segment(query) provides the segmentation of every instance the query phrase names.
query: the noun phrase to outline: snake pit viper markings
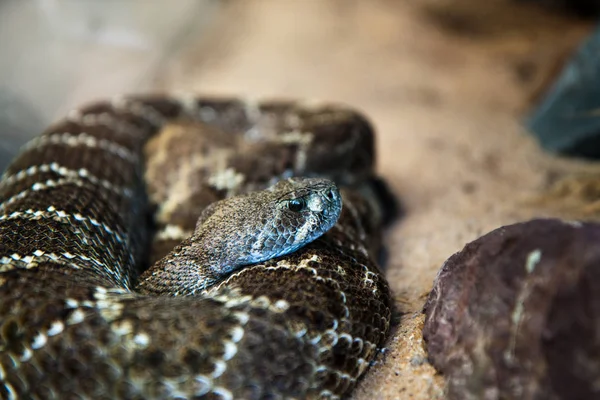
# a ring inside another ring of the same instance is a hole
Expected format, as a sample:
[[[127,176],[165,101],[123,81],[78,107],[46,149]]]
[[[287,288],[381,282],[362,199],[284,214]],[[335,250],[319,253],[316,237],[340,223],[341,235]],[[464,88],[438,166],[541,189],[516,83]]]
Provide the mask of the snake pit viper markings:
[[[373,132],[368,122],[357,113],[345,107],[278,101],[256,103],[230,99],[203,99],[162,97],[124,97],[79,109],[27,144],[7,169],[0,184],[0,399],[170,399],[339,398],[348,395],[388,337],[392,300],[385,280],[373,260],[378,251],[383,211],[374,186]]]

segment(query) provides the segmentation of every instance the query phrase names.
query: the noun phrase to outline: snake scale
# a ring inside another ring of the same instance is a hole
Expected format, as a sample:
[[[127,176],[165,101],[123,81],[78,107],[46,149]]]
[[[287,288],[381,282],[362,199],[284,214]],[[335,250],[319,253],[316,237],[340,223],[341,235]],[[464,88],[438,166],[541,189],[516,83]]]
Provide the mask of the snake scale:
[[[379,249],[381,226],[386,217],[374,183],[374,136],[371,126],[359,113],[342,106],[284,101],[253,102],[236,99],[130,96],[92,104],[72,112],[27,144],[6,170],[0,184],[0,399],[126,399],[341,398],[348,395],[383,345],[389,331],[392,299],[387,284],[375,261]],[[300,223],[288,216],[312,212],[335,218],[343,207],[335,225],[317,240],[304,244],[325,229],[307,217]],[[267,198],[277,203],[275,220],[260,210]],[[237,266],[231,263],[230,252],[246,262]],[[201,284],[197,268],[212,276]],[[254,254],[264,248],[274,248],[265,258]],[[267,232],[255,232],[258,226],[268,227]],[[221,254],[224,261],[212,263]]]

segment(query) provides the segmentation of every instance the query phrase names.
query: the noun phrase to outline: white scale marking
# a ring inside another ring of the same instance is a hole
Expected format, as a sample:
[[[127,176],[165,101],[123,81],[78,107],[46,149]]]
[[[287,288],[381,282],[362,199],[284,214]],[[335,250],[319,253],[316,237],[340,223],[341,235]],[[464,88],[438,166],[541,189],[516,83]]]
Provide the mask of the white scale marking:
[[[67,320],[67,324],[72,325],[80,323],[85,319],[85,315],[83,311],[80,309],[75,309],[69,316]]]
[[[249,318],[249,314],[244,312],[234,312],[234,316],[238,319],[239,323],[243,326],[244,325],[248,322]],[[242,334],[243,336],[243,331]]]
[[[231,339],[233,343],[237,343],[243,338],[244,334],[244,329],[240,326],[236,326],[230,331]]]
[[[154,239],[155,241],[162,240],[182,240],[186,239],[192,235],[193,231],[184,230],[179,226],[171,224],[167,225],[160,231],[156,234]]]
[[[69,180],[77,181],[81,178],[84,179],[97,186],[101,186],[110,191],[128,198],[132,198],[133,194],[132,189],[119,187],[114,185],[110,181],[98,178],[90,173],[87,169],[83,168],[76,170],[67,168],[55,162],[49,164],[35,165],[20,171],[11,176],[6,177],[2,182],[2,186],[5,187],[28,177],[41,173],[53,172]],[[41,183],[37,181],[31,188],[35,190]]]
[[[97,138],[84,132],[77,134],[65,133],[55,133],[48,135],[39,136],[29,142],[23,147],[23,151],[50,145],[59,145],[73,147],[78,147],[82,146],[90,148],[98,148],[116,156],[130,163],[136,163],[140,160],[137,155],[125,147],[115,142],[105,139]]]
[[[194,393],[195,396],[201,396],[205,395],[210,392],[213,386],[212,379],[209,378],[203,375],[196,375],[193,379],[194,381],[198,386]]]
[[[198,118],[199,108],[198,100],[194,94],[187,92],[175,92],[172,97],[176,101],[177,101],[182,108],[184,113],[188,116],[192,118]]]
[[[225,372],[227,368],[227,364],[223,361],[222,360],[218,360],[214,362],[214,369],[211,375],[212,378],[214,379],[219,377]]]
[[[210,176],[208,180],[209,185],[213,186],[216,190],[231,190],[239,186],[245,180],[245,176],[242,174],[237,172],[232,168],[226,168],[226,169],[215,174]]]
[[[95,226],[100,227],[108,234],[114,236],[118,243],[125,243],[128,239],[122,234],[115,231],[105,224],[100,222],[93,218],[84,216],[77,213],[70,215],[61,210],[57,210],[51,205],[46,211],[29,209],[24,211],[16,211],[9,214],[0,215],[0,221],[15,219],[26,219],[53,218],[66,221],[64,222],[73,223],[73,220],[79,222],[88,222]],[[40,250],[36,250],[33,254],[38,257],[44,254],[44,252]]]
[[[296,159],[294,167],[296,171],[300,172],[306,169],[307,156],[308,158],[307,152],[312,143],[314,139],[314,135],[309,132],[294,131],[284,132],[285,133],[280,134],[278,138],[281,143],[286,144],[293,144],[298,145],[298,150],[296,154]]]
[[[63,260],[65,259],[70,260],[65,254],[45,253],[41,256],[28,256],[24,257],[17,255],[21,258],[17,262],[14,258],[3,256],[5,257],[0,258],[0,272],[4,272],[15,269],[22,268],[29,269],[37,267],[40,263],[50,261],[70,267],[74,269],[81,269],[81,266],[75,263]],[[112,269],[102,262],[86,256],[82,254],[75,255],[75,257],[85,262],[91,262],[97,267],[115,277],[118,282],[123,282],[128,288],[130,283],[127,276],[122,276],[119,272]],[[23,266],[17,265],[19,264],[26,264]],[[27,263],[22,262],[27,259]]]
[[[219,396],[224,400],[233,400],[233,394],[227,389],[223,387],[216,387],[211,391],[215,394]]]
[[[145,120],[145,121],[149,122],[157,128],[161,126],[166,122],[166,118],[159,112],[148,104],[145,104],[141,101],[121,96],[115,96],[111,101],[111,105],[117,110],[128,112]]]
[[[54,321],[51,325],[47,332],[47,335],[51,337],[60,334],[64,329],[64,324],[60,321]]]
[[[79,307],[79,303],[77,300],[69,298],[68,297],[65,301],[65,306],[68,308],[75,308]]]
[[[340,296],[343,300],[344,306],[344,317],[348,318],[350,314],[349,310],[346,304],[346,295],[339,287],[339,283],[332,278],[320,276],[315,268],[308,266],[308,263],[312,261],[316,262],[320,262],[319,258],[316,254],[307,259],[303,259],[298,265],[290,265],[284,260],[277,262],[276,266],[271,266],[266,268],[262,265],[252,266],[230,275],[226,280],[219,284],[216,288],[217,291],[222,287],[227,285],[229,281],[243,274],[250,273],[254,269],[265,269],[270,270],[285,269],[293,271],[306,270],[311,272],[311,277],[317,281],[330,283],[336,287]],[[239,305],[238,301],[234,298],[233,301],[228,302],[227,307],[230,303],[233,305]],[[271,311],[277,311],[278,306],[275,306]],[[244,299],[245,302],[248,299]]]
[[[77,123],[83,126],[94,127],[101,125],[108,127],[112,132],[138,138],[143,137],[147,134],[147,131],[135,125],[116,115],[107,112],[103,112],[95,114],[91,113],[82,114],[80,110],[73,110],[67,115],[67,119],[72,122]]]
[[[0,203],[0,210],[5,208],[11,204],[29,195],[33,192],[39,191],[51,188],[55,188],[61,186],[71,184],[81,187],[85,186],[86,182],[82,180],[76,179],[59,179],[57,180],[48,180],[43,183],[39,182],[32,185],[30,189],[27,189],[11,197],[2,203]]]
[[[147,348],[150,343],[150,336],[145,333],[137,333],[133,338],[133,342],[141,348]]]
[[[8,393],[8,400],[14,400],[18,399],[17,395],[14,389],[10,383],[6,382],[2,382],[5,388]]]
[[[21,354],[20,361],[22,362],[26,362],[30,360],[33,354],[33,353],[30,348],[25,347],[23,353]]]
[[[224,353],[222,357],[223,361],[228,361],[234,357],[237,353],[238,349],[236,345],[233,342],[229,341],[224,341]]]
[[[113,324],[112,327],[113,332],[120,336],[122,336],[127,335],[132,333],[134,329],[132,324],[129,321],[125,320]]]
[[[38,264],[50,260],[68,265],[69,265],[76,269],[81,269],[81,267],[69,261],[74,258],[78,258],[84,261],[89,261],[100,267],[107,269],[105,264],[95,259],[93,259],[84,255],[73,255],[69,253],[58,254],[52,253],[44,253],[40,256],[30,255],[24,257],[16,254],[14,254],[10,257],[5,256],[0,259],[0,264],[5,265],[13,265],[15,260],[19,263],[25,264],[26,268],[34,267]],[[69,260],[68,262],[60,259],[62,258]],[[16,259],[15,257],[19,257],[21,259]],[[35,251],[39,253],[39,250]]]

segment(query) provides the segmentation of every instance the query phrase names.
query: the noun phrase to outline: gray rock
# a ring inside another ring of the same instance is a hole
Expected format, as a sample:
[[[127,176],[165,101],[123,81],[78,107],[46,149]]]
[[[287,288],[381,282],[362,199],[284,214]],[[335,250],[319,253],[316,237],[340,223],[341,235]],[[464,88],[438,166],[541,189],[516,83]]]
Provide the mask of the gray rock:
[[[423,333],[430,361],[447,379],[449,399],[600,399],[600,225],[591,223],[572,223],[548,219],[538,219],[497,229],[467,245],[463,250],[449,258],[439,272],[424,309],[426,317]]]
[[[600,108],[600,28],[599,26],[581,46],[568,63],[541,103],[537,107],[527,121],[527,126],[545,150],[555,153],[584,158],[596,159],[600,158],[600,120],[598,112]]]

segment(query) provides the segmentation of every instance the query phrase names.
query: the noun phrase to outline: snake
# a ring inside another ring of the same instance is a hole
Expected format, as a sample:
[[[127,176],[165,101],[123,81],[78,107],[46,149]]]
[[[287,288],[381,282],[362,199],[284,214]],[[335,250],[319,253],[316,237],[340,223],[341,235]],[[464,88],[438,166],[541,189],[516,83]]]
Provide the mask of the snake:
[[[372,124],[359,112],[345,105],[287,100],[271,100],[165,95],[131,95],[95,102],[72,111],[22,147],[0,179],[0,399],[338,399],[348,397],[385,344],[390,331],[392,295],[378,262],[382,227],[388,217],[378,192]]]

